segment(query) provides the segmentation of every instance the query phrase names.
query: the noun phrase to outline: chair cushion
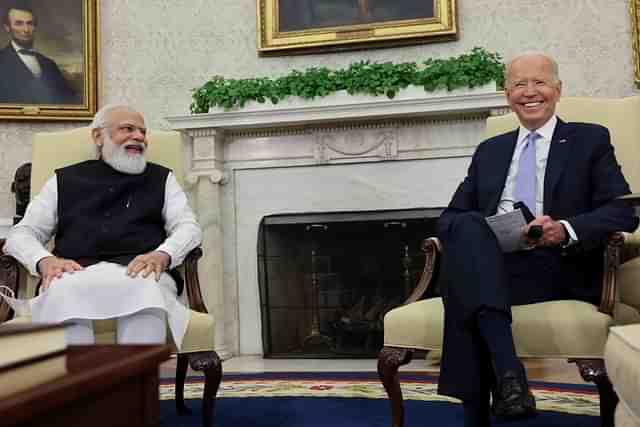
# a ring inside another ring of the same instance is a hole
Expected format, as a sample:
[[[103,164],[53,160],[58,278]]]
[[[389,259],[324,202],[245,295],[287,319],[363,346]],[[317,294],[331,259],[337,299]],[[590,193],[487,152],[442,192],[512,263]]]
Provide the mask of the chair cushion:
[[[616,407],[614,425],[617,427],[640,427],[640,421],[630,410],[622,400]]]
[[[605,362],[608,374],[620,400],[619,407],[616,412],[616,426],[618,426],[617,418],[620,417],[631,422],[623,425],[636,426],[640,425],[640,362],[640,324],[612,327],[605,348]]]
[[[187,353],[203,351],[210,351],[214,350],[214,317],[210,314],[200,313],[190,309],[190,317],[186,332],[183,341],[180,353]]]
[[[48,178],[52,176],[55,169],[71,164],[86,160],[95,158],[95,149],[91,136],[91,130],[88,126],[57,132],[38,133],[34,135],[32,150],[31,199],[38,193]],[[182,185],[184,176],[182,137],[179,132],[171,131],[149,130],[148,134],[149,150],[146,156],[148,160],[162,165],[171,169],[179,183]]]
[[[636,310],[640,310],[640,288],[637,284],[640,277],[640,257],[636,257],[620,265],[616,274],[617,283],[620,300],[626,304],[635,308]]]
[[[513,307],[513,332],[517,351],[520,356],[552,358],[602,358],[607,332],[613,321],[611,317],[598,311],[597,307],[587,302],[572,301],[554,301]],[[444,317],[444,312],[441,298],[433,298],[420,301],[388,311],[384,319],[384,342],[386,346],[433,350],[440,350],[442,346]]]
[[[189,310],[190,316],[180,353],[189,353],[203,351],[210,351],[214,350],[214,335],[215,323],[212,315]],[[113,319],[102,320],[94,321],[94,329],[97,344],[111,344],[116,342],[116,321]],[[19,316],[1,324],[0,329],[4,324],[31,323],[31,316]]]

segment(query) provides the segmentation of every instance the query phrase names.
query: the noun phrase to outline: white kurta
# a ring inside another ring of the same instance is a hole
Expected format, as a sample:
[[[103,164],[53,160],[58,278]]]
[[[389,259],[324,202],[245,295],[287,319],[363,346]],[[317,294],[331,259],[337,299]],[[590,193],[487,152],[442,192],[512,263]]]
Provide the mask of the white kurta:
[[[166,311],[170,329],[176,345],[179,349],[189,320],[188,310],[178,299],[175,283],[167,273],[163,273],[159,281],[155,281],[153,274],[144,279],[140,274],[135,279],[126,275],[126,267],[114,263],[102,262],[76,272],[66,273],[59,279],[54,279],[48,289],[22,306],[28,306],[35,322],[58,322],[74,319],[107,319],[131,314],[147,308],[158,308]],[[47,181],[42,190],[29,205],[24,217],[9,233],[3,251],[19,260],[33,275],[38,276],[37,264],[40,259],[52,255],[44,246],[56,232],[58,217],[57,209],[58,203],[57,180],[55,176]],[[186,195],[177,182],[174,175],[169,173],[165,187],[165,198],[162,213],[168,238],[156,250],[165,252],[171,256],[170,268],[180,265],[188,253],[200,244],[202,236],[201,230],[189,205]],[[14,305],[8,298],[7,303]],[[24,308],[17,311],[24,312]]]

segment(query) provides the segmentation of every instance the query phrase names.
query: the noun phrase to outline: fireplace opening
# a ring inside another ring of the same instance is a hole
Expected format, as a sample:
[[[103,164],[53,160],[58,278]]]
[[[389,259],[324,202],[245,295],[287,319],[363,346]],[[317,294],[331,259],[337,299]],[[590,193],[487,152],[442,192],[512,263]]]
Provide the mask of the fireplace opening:
[[[269,358],[342,357],[375,357],[382,347],[383,339],[382,318],[387,311],[402,304],[419,280],[424,264],[424,255],[420,249],[422,239],[436,235],[436,220],[443,209],[437,208],[420,209],[312,214],[288,214],[267,216],[262,219],[258,236],[258,267],[264,356]],[[436,295],[434,286],[426,297]]]

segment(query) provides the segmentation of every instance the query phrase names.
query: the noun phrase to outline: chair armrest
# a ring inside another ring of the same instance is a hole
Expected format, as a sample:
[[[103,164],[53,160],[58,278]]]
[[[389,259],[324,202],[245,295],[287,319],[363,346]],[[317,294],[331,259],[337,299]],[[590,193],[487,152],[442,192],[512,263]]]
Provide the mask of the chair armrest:
[[[617,295],[617,286],[616,273],[619,266],[620,266],[622,249],[625,244],[625,233],[619,232],[611,234],[608,238],[605,250],[602,293],[599,311],[609,315],[613,315],[614,307]]]
[[[406,305],[418,301],[432,284],[437,276],[442,248],[439,239],[435,237],[429,237],[431,238],[424,239],[421,245],[422,252],[425,252],[425,266],[419,281],[416,287],[411,294],[403,304]]]
[[[185,278],[185,285],[189,307],[195,311],[203,313],[209,313],[203,301],[199,280],[197,266],[198,260],[202,257],[203,253],[201,248],[197,247],[190,251],[183,263]]]
[[[199,247],[192,250],[185,259],[182,265],[184,269],[185,285],[189,307],[195,311],[203,313],[208,313],[202,297],[198,275],[197,264],[198,260],[202,257],[203,251]],[[27,273],[16,259],[8,255],[0,253],[0,285],[8,286],[17,296],[21,282],[22,274],[26,278]],[[13,311],[4,301],[0,299],[0,323],[9,320],[13,317]],[[0,239],[0,248],[4,247],[5,239]]]
[[[616,299],[616,271],[620,264],[622,247],[628,244],[633,245],[637,245],[640,249],[640,233],[633,234],[617,232],[610,235],[607,242],[605,254],[602,296],[599,311],[607,314],[612,315]],[[418,301],[432,284],[436,279],[442,253],[442,247],[438,238],[433,237],[425,239],[422,243],[422,249],[425,253],[425,266],[421,277],[418,284],[412,293],[402,305],[406,305]]]
[[[622,249],[620,262],[621,264],[633,258],[640,256],[640,230],[632,233],[620,233],[624,239],[624,243]]]
[[[18,295],[18,289],[20,285],[21,266],[19,262],[14,258],[1,252],[0,253],[0,286],[6,286],[14,292],[14,295]],[[14,315],[13,311],[3,299],[0,299],[0,323],[10,320]],[[0,239],[0,250],[5,245],[5,239]]]

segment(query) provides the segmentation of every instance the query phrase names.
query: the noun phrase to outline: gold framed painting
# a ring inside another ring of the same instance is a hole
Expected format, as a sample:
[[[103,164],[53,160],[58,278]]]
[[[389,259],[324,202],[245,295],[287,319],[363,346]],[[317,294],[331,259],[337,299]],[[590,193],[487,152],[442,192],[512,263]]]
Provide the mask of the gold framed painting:
[[[634,61],[635,79],[636,85],[640,87],[640,0],[630,0],[630,11],[632,23],[632,41]]]
[[[369,47],[381,47],[458,39],[456,0],[261,0],[257,0],[258,34],[258,51],[260,55],[284,55],[347,50]]]
[[[90,120],[97,110],[99,83],[99,0],[0,0],[0,13],[2,17],[2,30],[0,34],[0,111],[0,118],[19,120]]]

